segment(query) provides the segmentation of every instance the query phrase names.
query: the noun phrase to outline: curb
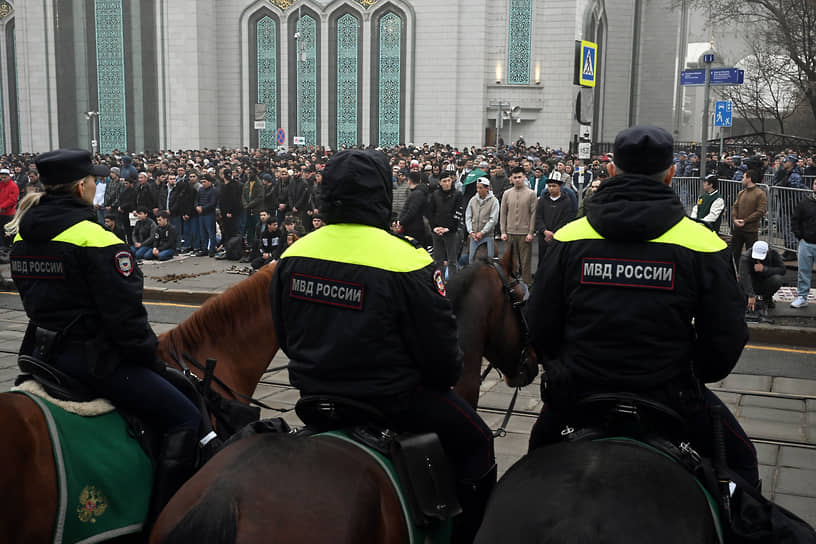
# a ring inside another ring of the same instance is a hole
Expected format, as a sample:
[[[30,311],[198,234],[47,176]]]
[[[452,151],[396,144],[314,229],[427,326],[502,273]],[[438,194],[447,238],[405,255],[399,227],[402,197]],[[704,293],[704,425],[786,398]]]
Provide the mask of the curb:
[[[147,287],[143,289],[143,299],[147,301],[192,304],[201,305],[209,299],[219,294],[218,292],[191,290],[184,290]]]
[[[760,324],[749,324],[749,341],[763,342],[763,343],[803,347],[816,347],[816,328],[799,327],[793,326],[771,325],[759,323]]]

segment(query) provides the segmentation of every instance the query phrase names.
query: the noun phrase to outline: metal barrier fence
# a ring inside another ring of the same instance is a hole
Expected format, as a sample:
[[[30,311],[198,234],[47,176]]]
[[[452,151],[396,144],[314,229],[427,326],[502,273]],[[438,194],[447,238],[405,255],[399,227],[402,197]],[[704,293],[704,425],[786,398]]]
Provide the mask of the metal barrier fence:
[[[771,246],[780,250],[787,250],[796,251],[798,243],[791,229],[791,219],[799,201],[813,193],[812,190],[770,186],[766,184],[757,184],[768,196],[768,206],[767,211],[761,222],[759,234],[760,238],[768,241]],[[741,182],[720,179],[719,184],[719,190],[724,199],[725,203],[719,235],[730,235],[732,230],[731,209],[742,186]],[[675,177],[672,181],[673,188],[680,198],[689,215],[702,192],[702,183],[699,178]]]

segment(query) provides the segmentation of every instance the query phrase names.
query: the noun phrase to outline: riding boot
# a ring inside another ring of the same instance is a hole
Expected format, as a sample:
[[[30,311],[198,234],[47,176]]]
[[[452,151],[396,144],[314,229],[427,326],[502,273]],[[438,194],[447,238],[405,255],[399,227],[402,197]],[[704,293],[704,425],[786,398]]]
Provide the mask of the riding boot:
[[[452,544],[468,544],[472,543],[480,527],[485,511],[488,500],[497,480],[497,467],[495,463],[483,476],[474,481],[459,481],[456,485],[458,498],[463,512],[454,519],[452,539]]]
[[[161,451],[157,464],[149,514],[145,527],[151,527],[164,507],[183,484],[192,476],[195,471],[199,444],[196,430],[184,429],[183,430],[167,434],[163,438]]]

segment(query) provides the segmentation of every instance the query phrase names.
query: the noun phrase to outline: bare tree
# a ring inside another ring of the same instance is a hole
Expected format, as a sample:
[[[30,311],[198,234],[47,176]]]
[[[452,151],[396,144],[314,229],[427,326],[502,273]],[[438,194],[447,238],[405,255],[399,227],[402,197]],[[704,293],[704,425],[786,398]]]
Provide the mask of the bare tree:
[[[691,4],[709,12],[713,24],[738,21],[753,31],[747,39],[754,43],[762,44],[765,48],[789,59],[795,73],[787,77],[790,84],[796,89],[797,93],[808,104],[815,122],[816,120],[816,0],[691,0]]]
[[[802,102],[802,94],[790,81],[797,79],[799,71],[788,58],[770,50],[766,43],[754,40],[745,40],[749,53],[740,63],[745,72],[744,85],[719,87],[715,92],[723,98],[731,101],[735,112],[748,123],[754,132],[764,133],[766,129],[766,120],[771,119],[775,120],[780,132],[785,133],[785,121],[794,114],[797,108]]]

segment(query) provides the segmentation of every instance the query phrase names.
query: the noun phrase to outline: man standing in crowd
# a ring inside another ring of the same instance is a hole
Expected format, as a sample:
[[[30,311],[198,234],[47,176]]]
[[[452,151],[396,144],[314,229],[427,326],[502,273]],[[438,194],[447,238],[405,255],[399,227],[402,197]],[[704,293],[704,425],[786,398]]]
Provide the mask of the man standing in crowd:
[[[253,247],[255,232],[258,226],[260,210],[265,208],[265,193],[264,184],[258,181],[257,176],[253,176],[243,185],[241,199],[241,203],[246,215],[245,224],[245,234],[247,241],[249,247]]]
[[[733,224],[731,244],[732,255],[735,263],[739,263],[743,247],[750,248],[757,241],[760,222],[767,209],[767,196],[763,190],[757,186],[755,180],[758,175],[757,170],[749,169],[744,173],[742,181],[743,189],[739,191],[736,199],[731,209],[731,216]]]
[[[719,183],[717,175],[712,173],[707,175],[703,183],[703,192],[700,196],[697,202],[693,207],[690,216],[693,219],[705,225],[716,233],[719,233],[720,226],[722,218],[722,213],[725,208],[725,202],[718,189]]]
[[[570,200],[562,191],[562,182],[558,180],[548,180],[546,189],[538,200],[535,215],[535,225],[539,248],[539,255],[538,268],[540,269],[545,258],[546,250],[552,241],[555,233],[562,227],[571,221],[574,217]]]
[[[19,189],[17,185],[10,177],[10,171],[6,168],[0,169],[0,248],[10,248],[10,240],[8,240],[4,229],[5,225],[11,221],[16,213],[19,194]]]
[[[154,210],[158,208],[158,191],[157,185],[150,180],[145,172],[140,172],[137,177],[138,183],[136,187],[136,208],[143,207],[148,209],[152,218]]]
[[[504,193],[500,209],[501,240],[508,242],[507,250],[512,250],[515,257],[512,264],[513,273],[520,259],[522,280],[528,285],[532,285],[532,243],[535,231],[536,197],[535,192],[527,186],[527,181],[523,167],[517,167],[511,173],[510,180],[514,187]]]
[[[772,309],[776,306],[772,297],[782,285],[786,269],[781,256],[774,250],[769,247],[767,242],[759,240],[755,242],[741,257],[739,267],[739,274],[740,282],[747,297],[747,310],[753,312],[757,310],[757,295],[761,298],[765,308]]]
[[[731,413],[704,384],[722,380],[735,366],[749,335],[744,319],[744,300],[733,273],[725,243],[711,231],[687,218],[682,204],[670,186],[676,168],[672,163],[673,138],[664,129],[652,126],[634,126],[616,135],[614,163],[609,165],[610,177],[586,205],[587,216],[558,229],[531,293],[527,314],[532,344],[549,377],[542,381],[542,395],[545,405],[530,437],[530,449],[562,439],[561,431],[577,409],[580,398],[607,391],[633,391],[671,407],[687,421],[691,446],[703,455],[712,456],[714,441],[710,407],[717,406],[724,424],[727,464],[753,486],[759,481],[755,449]]]
[[[117,216],[117,223],[123,227],[127,235],[127,243],[132,245],[132,227],[130,221],[130,214],[137,209],[136,202],[136,192],[134,187],[135,177],[123,178],[123,187],[118,199]]]
[[[439,189],[431,195],[429,209],[429,219],[433,235],[433,257],[437,267],[443,270],[443,277],[450,280],[456,272],[457,266],[459,244],[457,234],[457,228],[462,216],[462,209],[463,195],[453,188],[454,176],[451,171],[440,171]]]
[[[811,181],[814,192],[800,200],[792,218],[792,230],[799,241],[798,248],[798,265],[797,296],[790,306],[794,308],[802,308],[808,306],[808,296],[810,291],[814,262],[816,262],[816,176]]]
[[[469,263],[473,263],[478,247],[483,244],[487,245],[488,258],[494,258],[494,243],[493,230],[498,220],[500,209],[499,201],[490,192],[490,181],[485,176],[476,181],[476,193],[467,204],[465,215],[465,225],[470,237],[469,248]]]
[[[402,233],[417,240],[423,247],[427,247],[430,242],[426,239],[425,228],[425,219],[427,215],[427,206],[428,200],[426,186],[421,183],[421,177],[419,171],[410,171],[407,177],[408,181],[409,193],[404,206],[398,217],[398,222],[402,229]]]
[[[215,212],[219,196],[219,191],[214,186],[208,173],[201,177],[201,187],[196,198],[195,205],[195,209],[198,215],[199,223],[199,246],[196,255],[200,257],[205,256],[214,257],[217,243],[216,237],[215,220]]]

